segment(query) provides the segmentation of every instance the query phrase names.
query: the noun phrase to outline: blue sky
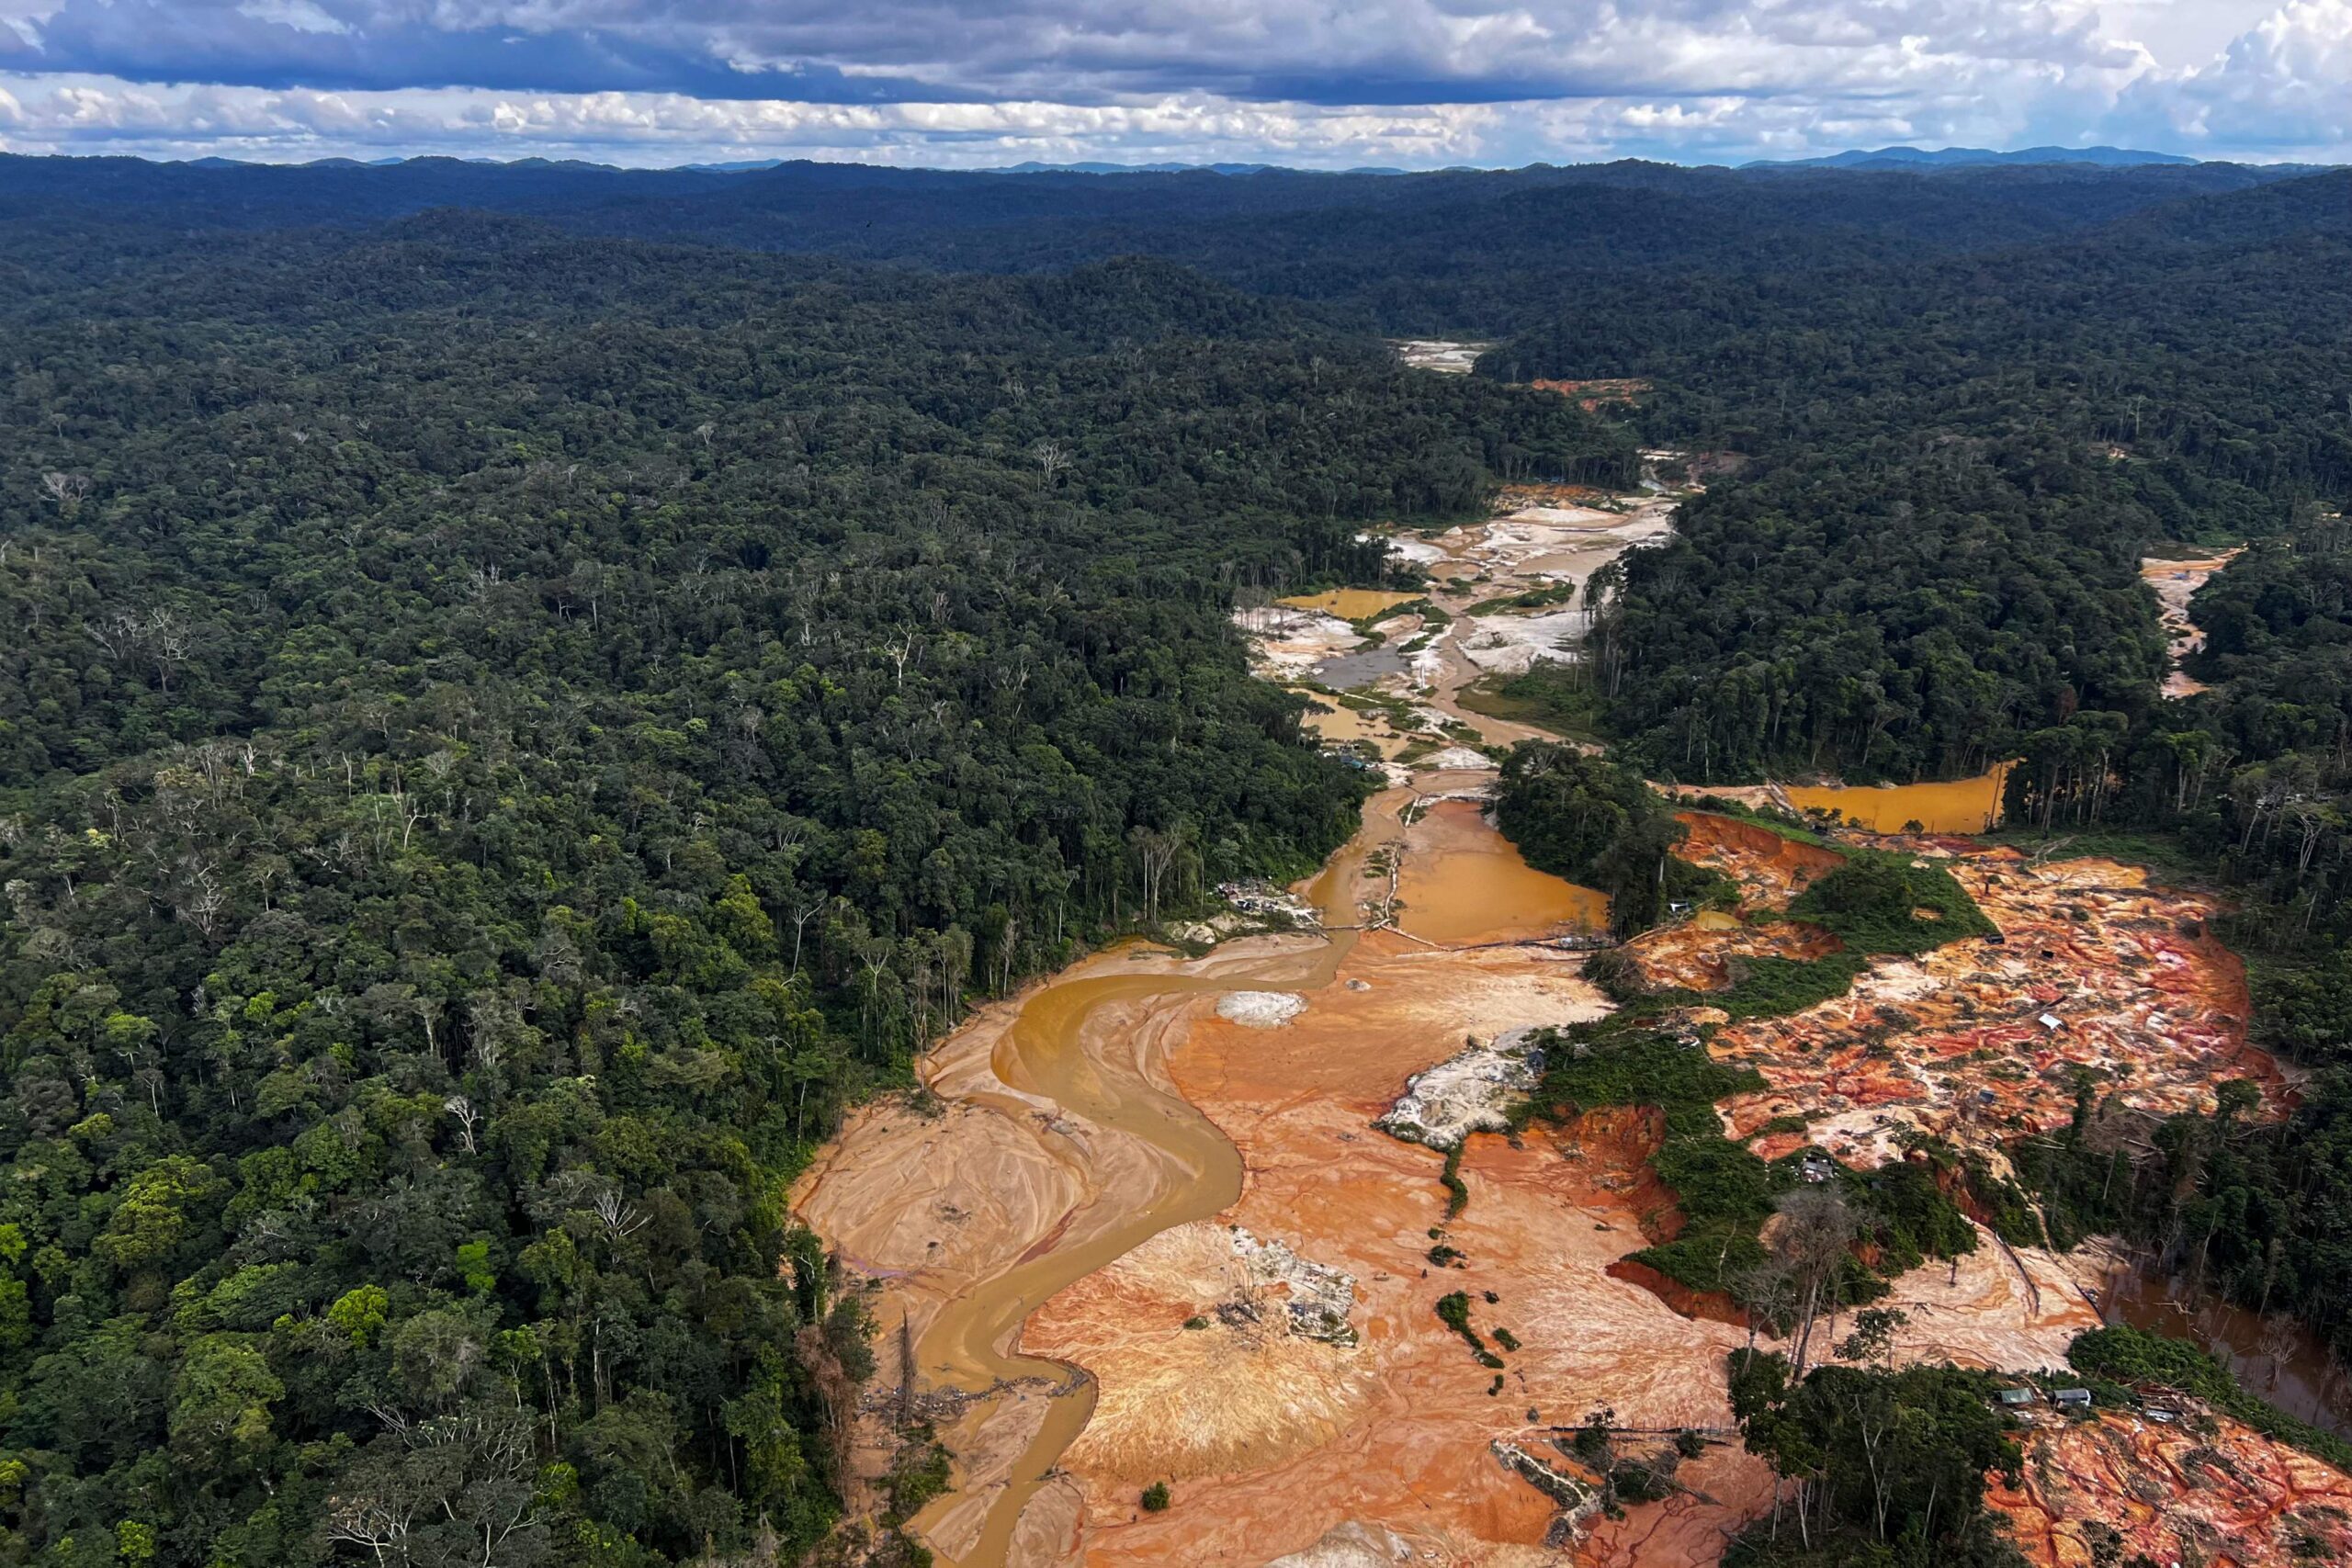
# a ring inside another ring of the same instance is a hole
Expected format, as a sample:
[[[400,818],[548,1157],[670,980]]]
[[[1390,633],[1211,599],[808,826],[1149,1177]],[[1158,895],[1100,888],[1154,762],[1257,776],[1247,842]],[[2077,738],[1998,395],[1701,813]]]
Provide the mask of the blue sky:
[[[2114,142],[2209,156],[2352,161],[2352,0],[0,0],[0,146],[8,150],[273,159],[428,153],[578,157],[633,164],[797,156],[965,167],[1043,161],[1263,160],[1307,166],[1504,164],[1641,155],[1692,162],[1802,155],[1854,146]]]

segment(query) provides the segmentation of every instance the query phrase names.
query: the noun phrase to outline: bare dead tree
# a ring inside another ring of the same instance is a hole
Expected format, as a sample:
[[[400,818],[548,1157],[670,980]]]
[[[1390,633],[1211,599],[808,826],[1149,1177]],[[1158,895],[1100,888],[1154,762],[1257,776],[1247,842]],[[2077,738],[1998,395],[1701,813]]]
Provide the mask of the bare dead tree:
[[[453,1093],[445,1100],[444,1109],[457,1119],[463,1145],[468,1154],[477,1153],[476,1132],[481,1117],[464,1094]]]

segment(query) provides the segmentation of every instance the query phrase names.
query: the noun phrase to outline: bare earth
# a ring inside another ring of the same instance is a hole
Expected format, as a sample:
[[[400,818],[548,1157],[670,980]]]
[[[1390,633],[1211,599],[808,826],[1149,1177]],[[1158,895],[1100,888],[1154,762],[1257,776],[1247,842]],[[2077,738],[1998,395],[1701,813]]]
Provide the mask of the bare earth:
[[[1748,1334],[1730,1302],[1701,1300],[1624,1259],[1680,1223],[1648,1162],[1661,1132],[1655,1112],[1622,1111],[1461,1143],[1465,1209],[1450,1218],[1441,1151],[1375,1129],[1415,1076],[1516,1032],[1602,1011],[1577,951],[1547,942],[1606,917],[1595,896],[1530,870],[1478,813],[1492,765],[1464,740],[1506,744],[1541,732],[1464,711],[1456,694],[1483,671],[1574,653],[1582,608],[1466,616],[1479,600],[1588,579],[1602,561],[1665,533],[1673,501],[1556,490],[1512,494],[1493,523],[1393,547],[1430,570],[1446,627],[1386,622],[1406,669],[1379,678],[1373,711],[1330,706],[1314,721],[1329,743],[1369,742],[1395,785],[1367,806],[1363,829],[1302,893],[1329,932],[1230,940],[1200,959],[1139,944],[1106,952],[978,1014],[923,1060],[930,1098],[865,1107],[790,1196],[874,1306],[881,1369],[857,1434],[851,1512],[871,1517],[902,1398],[933,1420],[955,1457],[955,1490],[911,1524],[946,1565],[1225,1563],[1295,1568],[1560,1563],[1699,1568],[1770,1499],[1770,1474],[1732,1442],[1715,1441],[1681,1471],[1678,1494],[1611,1520],[1565,1507],[1506,1456],[1576,1476],[1555,1438],[1603,1404],[1638,1442],[1730,1422],[1721,1361]],[[2275,1115],[2292,1089],[2244,1038],[2244,973],[2205,930],[2215,908],[2103,860],[2040,864],[1951,838],[1898,840],[1951,863],[2007,938],[1875,964],[1846,999],[1717,1032],[1710,1048],[1760,1069],[1770,1089],[1724,1103],[1725,1128],[1769,1156],[1810,1140],[1857,1162],[1895,1157],[1894,1130],[1914,1125],[1983,1149],[2068,1115],[2079,1067],[2118,1102],[2159,1111],[2209,1102],[2221,1078],[2253,1077]],[[2037,1429],[2026,1484],[1996,1497],[2037,1563],[2088,1564],[2085,1524],[2110,1519],[2161,1562],[2183,1530],[2247,1543],[2209,1561],[2284,1564],[2307,1527],[2337,1561],[2352,1480],[2225,1423],[2226,1487],[2184,1432],[2106,1418]],[[1894,1280],[1899,1357],[2007,1370],[2060,1365],[2109,1258],[2008,1251],[1987,1237],[1973,1255]],[[1756,955],[1815,956],[1836,939],[1799,924],[1713,915],[1645,936],[1631,952],[1651,981],[1708,990]],[[1779,911],[1836,857],[1727,818],[1690,814],[1690,852],[1739,883],[1746,914]],[[1294,682],[1364,640],[1331,613],[1374,609],[1373,594],[1245,612],[1263,673]],[[1981,816],[1998,774],[1932,793],[1860,792],[1862,820]],[[1502,1372],[1484,1367],[1433,1308],[1455,1291]],[[1168,1482],[1173,1506],[1146,1514],[1137,1497]],[[1761,1133],[1786,1115],[1807,1120],[1804,1134]]]

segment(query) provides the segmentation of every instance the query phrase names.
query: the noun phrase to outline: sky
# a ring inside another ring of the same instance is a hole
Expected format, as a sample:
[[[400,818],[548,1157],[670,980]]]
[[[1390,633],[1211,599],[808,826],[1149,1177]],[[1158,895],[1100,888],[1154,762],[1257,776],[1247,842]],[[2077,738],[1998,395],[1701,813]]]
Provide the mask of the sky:
[[[1509,165],[1643,156],[1691,164],[1808,156],[1858,146],[2119,145],[2246,161],[2352,162],[2352,0],[0,0],[0,150],[298,161],[326,156],[568,157],[633,165],[797,157],[961,168],[1043,162],[1269,162],[1305,167]]]

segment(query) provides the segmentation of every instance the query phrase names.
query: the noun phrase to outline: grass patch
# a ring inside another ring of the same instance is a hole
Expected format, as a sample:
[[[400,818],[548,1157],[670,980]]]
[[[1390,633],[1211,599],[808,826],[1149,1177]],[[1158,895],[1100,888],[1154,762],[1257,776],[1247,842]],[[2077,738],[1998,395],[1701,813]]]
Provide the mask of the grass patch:
[[[1410,614],[1419,616],[1426,626],[1441,627],[1450,623],[1452,617],[1425,597],[1417,597],[1392,605],[1347,624],[1357,635],[1371,638],[1376,647],[1383,635],[1374,629],[1382,622]]]
[[[1490,615],[1552,608],[1572,604],[1580,590],[1574,582],[1563,582],[1487,599],[1472,604],[1465,613],[1472,615]]]
[[[1598,694],[1567,665],[1543,661],[1520,675],[1486,675],[1460,690],[1456,699],[1461,707],[1484,716],[1540,728],[1571,739],[1597,743],[1600,738],[1600,700]]]
[[[2226,1368],[2192,1343],[2121,1325],[2086,1331],[2071,1342],[2068,1362],[2092,1384],[2096,1394],[2119,1404],[2136,1403],[2129,1393],[2133,1384],[2154,1383],[2199,1397],[2257,1431],[2297,1448],[2343,1470],[2352,1471],[2352,1444],[2279,1410],[2243,1388]]]

